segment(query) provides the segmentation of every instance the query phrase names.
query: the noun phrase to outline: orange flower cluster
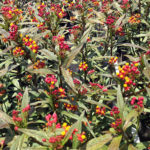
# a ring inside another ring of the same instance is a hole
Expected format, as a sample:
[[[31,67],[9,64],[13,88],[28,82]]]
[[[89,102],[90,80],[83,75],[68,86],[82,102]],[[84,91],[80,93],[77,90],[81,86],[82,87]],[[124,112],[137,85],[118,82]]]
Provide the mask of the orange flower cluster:
[[[13,51],[13,55],[16,56],[20,56],[24,55],[24,50],[20,47],[16,47]]]
[[[99,114],[102,116],[104,116],[106,111],[106,109],[107,108],[103,107],[96,106],[96,114],[100,115]]]
[[[129,19],[128,22],[132,24],[138,24],[142,21],[140,21],[140,16],[141,18],[140,14],[136,14],[132,15]]]
[[[38,46],[36,42],[27,35],[25,35],[27,36],[23,38],[23,42],[25,42],[23,44],[29,48],[29,50],[30,48],[33,53],[37,53],[38,51],[39,46]]]
[[[109,64],[114,64],[118,59],[118,57],[111,57],[109,61]]]
[[[45,67],[45,62],[43,61],[37,60],[37,62],[35,62],[33,68],[36,69],[40,69]]]
[[[87,70],[88,66],[86,62],[81,62],[79,65],[79,70],[82,71],[82,70],[85,71]]]
[[[124,85],[123,85],[125,89],[125,91],[131,90],[130,89],[131,87],[136,85],[134,81],[137,75],[139,75],[140,72],[139,71],[137,65],[138,67],[138,63],[137,62],[133,62],[133,63],[129,65],[129,63],[126,63],[124,66],[120,67],[119,65],[119,73],[118,71],[117,75],[123,82],[124,80]]]

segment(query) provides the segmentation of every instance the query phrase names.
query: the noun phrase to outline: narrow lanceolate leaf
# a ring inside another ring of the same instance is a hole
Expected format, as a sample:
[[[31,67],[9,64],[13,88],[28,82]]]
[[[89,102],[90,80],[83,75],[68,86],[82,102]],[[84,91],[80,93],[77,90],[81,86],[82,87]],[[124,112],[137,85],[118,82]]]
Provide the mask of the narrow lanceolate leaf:
[[[120,143],[122,138],[122,135],[119,136],[114,138],[113,139],[110,144],[108,148],[108,150],[119,150]]]
[[[61,70],[63,75],[66,82],[72,89],[76,94],[78,92],[76,91],[74,83],[72,78],[69,72],[69,71],[62,67],[61,66]]]
[[[19,150],[23,149],[23,144],[25,136],[23,133],[21,136],[18,136],[13,139],[13,142],[10,148],[10,150]]]
[[[24,129],[20,128],[17,130],[29,136],[30,137],[34,138],[35,139],[40,142],[42,142],[42,139],[45,138],[46,139],[52,136],[54,136],[54,133],[50,132],[52,133],[49,133],[48,137],[46,133],[47,132],[41,131],[40,131],[29,129]],[[44,145],[49,145],[45,143]]]
[[[124,46],[136,48],[146,51],[149,50],[147,48],[137,45],[129,43],[123,43],[125,44],[121,44],[117,46]]]
[[[30,72],[31,73],[39,74],[44,75],[50,74],[54,74],[55,73],[51,70],[47,69],[27,69],[26,71]]]
[[[29,103],[30,99],[29,100],[28,88],[26,86],[25,92],[24,92],[21,106],[21,109],[25,108]]]
[[[90,150],[99,150],[106,144],[110,141],[112,140],[112,138],[111,134],[106,134],[104,135],[103,135],[97,138],[95,138],[86,143],[81,149]]]
[[[134,118],[135,120],[138,115],[137,111],[133,110],[125,117],[125,122],[123,128],[124,132],[131,124],[132,126],[132,120],[133,122]]]
[[[123,98],[121,91],[121,89],[120,85],[118,85],[117,96],[117,104],[119,109],[122,116],[123,118],[123,112],[125,104]]]
[[[87,40],[87,38],[91,30],[92,26],[90,26],[84,33],[81,39],[81,44],[80,42],[79,46],[75,47],[77,48],[72,49],[71,53],[69,54],[67,59],[66,60],[63,65],[65,67],[63,68],[68,68],[69,67],[76,56],[80,51],[82,49],[83,49],[85,44]]]

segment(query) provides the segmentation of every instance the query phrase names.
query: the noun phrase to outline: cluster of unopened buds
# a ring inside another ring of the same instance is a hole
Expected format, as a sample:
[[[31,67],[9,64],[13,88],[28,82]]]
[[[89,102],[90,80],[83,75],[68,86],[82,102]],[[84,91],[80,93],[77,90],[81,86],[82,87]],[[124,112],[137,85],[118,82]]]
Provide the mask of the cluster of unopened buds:
[[[1,8],[2,12],[2,13],[4,16],[5,17],[8,19],[13,19],[13,17],[14,17],[21,14],[22,12],[22,10],[20,9],[9,7],[6,6]]]
[[[140,74],[140,73],[137,66],[139,65],[138,62],[132,62],[129,66],[129,63],[126,63],[125,65],[121,67],[119,65],[119,72],[117,72],[117,76],[123,81],[124,81],[124,86],[123,84],[125,91],[131,90],[130,89],[131,87],[136,85],[134,81],[136,78],[136,76]]]
[[[25,35],[27,36],[23,38],[23,44],[29,48],[33,53],[37,53],[39,48],[39,47],[35,41],[27,35]]]
[[[97,87],[103,91],[103,92],[107,92],[108,90],[108,89],[101,85],[97,83],[95,83],[89,82],[89,83],[94,90],[96,86]]]
[[[73,81],[75,85],[80,85],[81,83],[76,77]]]
[[[103,116],[105,115],[106,109],[107,108],[103,107],[96,106],[96,114]]]
[[[128,22],[132,24],[138,24],[142,21],[140,21],[140,16],[141,18],[140,14],[136,14],[132,15],[129,19]]]
[[[9,34],[10,34],[8,38],[12,40],[15,40],[17,36],[18,28],[18,26],[13,23],[10,24],[10,29]]]
[[[121,132],[122,120],[119,116],[120,111],[119,110],[117,106],[114,106],[111,111],[110,114],[113,118],[114,117],[115,120],[112,124],[111,122],[111,127],[114,128],[117,132]]]
[[[55,133],[56,130],[60,128],[61,128],[61,127],[60,123],[57,123],[58,118],[56,113],[53,113],[53,115],[49,114],[45,117],[46,121],[47,121],[45,130],[49,132],[50,131],[51,131]],[[43,138],[42,140],[43,142],[47,142],[47,141],[52,144],[55,144],[53,146],[57,149],[62,148],[61,143],[60,143],[63,138],[63,136],[61,135],[56,135],[54,136],[53,136],[47,139],[48,138]]]
[[[106,20],[106,24],[109,25],[113,26],[114,23],[116,19],[114,16],[110,15],[111,16],[108,16]]]
[[[24,50],[20,47],[15,47],[17,48],[13,49],[13,55],[16,56],[21,56],[25,54]]]
[[[70,34],[73,34],[74,35],[74,39],[77,39],[78,34],[80,31],[80,26],[78,25],[74,26],[73,25],[72,29],[69,29]]]
[[[27,105],[26,107],[22,109],[22,112],[25,114],[27,114],[23,116],[26,118],[22,118],[19,116],[19,114],[20,112],[16,110],[13,110],[12,112],[12,116],[15,126],[14,130],[15,128],[15,131],[19,130],[17,129],[23,125],[22,121],[25,119],[26,119],[27,115],[28,116],[28,113],[30,109],[30,105]]]
[[[20,101],[21,101],[21,100],[23,96],[21,92],[19,92],[16,96],[17,100]]]
[[[88,68],[88,66],[86,62],[81,62],[79,65],[79,70],[82,71],[86,71]]]
[[[40,69],[45,67],[45,61],[36,60],[38,61],[34,63],[33,69]]]
[[[49,84],[50,89],[54,89],[55,85],[55,84],[57,81],[56,77],[54,76],[56,75],[51,74],[47,74],[46,79],[45,77],[45,81],[48,85]]]
[[[109,61],[109,64],[113,64],[117,62],[118,58],[119,57],[111,57]]]
[[[142,110],[140,109],[144,107],[143,103],[144,99],[144,97],[140,97],[136,98],[137,97],[132,97],[130,104],[137,110]]]

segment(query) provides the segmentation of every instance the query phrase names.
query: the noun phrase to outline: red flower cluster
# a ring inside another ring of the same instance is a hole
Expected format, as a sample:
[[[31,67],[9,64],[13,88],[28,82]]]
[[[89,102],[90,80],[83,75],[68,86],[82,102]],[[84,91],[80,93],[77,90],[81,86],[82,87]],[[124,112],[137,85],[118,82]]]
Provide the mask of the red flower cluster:
[[[96,114],[100,115],[99,114],[102,116],[104,116],[106,111],[106,109],[107,108],[103,107],[96,106]]]
[[[64,103],[64,107],[68,110],[76,111],[77,109],[77,105],[70,104],[66,103]]]
[[[45,62],[43,61],[37,60],[37,62],[35,62],[33,68],[36,69],[40,69],[45,67]]]
[[[13,55],[16,56],[20,56],[24,55],[24,50],[20,47],[16,47],[13,51]]]
[[[64,89],[61,87],[59,87],[59,88],[53,91],[52,94],[56,96],[56,98],[59,98],[67,96],[66,95],[65,89]]]
[[[79,85],[82,83],[77,79],[76,78],[73,80],[74,84]]]
[[[119,66],[119,73],[117,73],[117,75],[120,79],[124,81],[124,85],[123,85],[125,89],[125,91],[131,90],[129,89],[133,86],[131,85],[135,86],[135,82],[133,82],[138,74],[140,73],[137,67],[138,66],[138,62],[133,62],[133,63],[129,65],[129,63],[127,63],[122,67]]]
[[[85,132],[80,133],[82,134],[77,134],[78,140],[82,143],[85,141],[86,137]]]
[[[47,74],[46,79],[45,77],[45,81],[48,85],[49,84],[50,89],[54,89],[55,85],[55,84],[57,81],[56,77],[54,76],[56,75],[51,74]]]
[[[18,26],[13,23],[10,24],[10,29],[9,34],[10,34],[8,38],[12,40],[15,40],[17,36],[18,28]]]
[[[13,17],[20,15],[22,12],[22,10],[20,9],[9,7],[5,6],[7,7],[3,7],[1,8],[2,12],[2,14],[3,14],[5,18],[6,16],[6,19],[13,19]]]
[[[136,98],[137,97],[132,97],[131,102],[130,101],[131,105],[134,105],[134,108],[137,110],[144,107],[143,103],[144,99],[144,97],[140,97]]]
[[[81,62],[79,65],[79,70],[82,71],[86,71],[88,68],[88,66],[86,62]]]
[[[30,50],[31,48],[31,50],[33,53],[37,53],[39,48],[39,47],[35,41],[31,39],[27,34],[26,37],[23,38],[23,45],[27,46]]]
[[[57,5],[55,4],[51,4],[51,6],[50,10],[53,12],[55,12],[58,17],[58,18],[62,18],[66,16],[66,13],[62,7],[58,4]]]
[[[38,12],[39,10],[38,14],[41,18],[42,17],[45,15],[46,10],[46,6],[43,2],[38,8]]]
[[[123,31],[123,27],[120,26],[116,31],[116,34],[122,36],[126,35],[125,34]]]

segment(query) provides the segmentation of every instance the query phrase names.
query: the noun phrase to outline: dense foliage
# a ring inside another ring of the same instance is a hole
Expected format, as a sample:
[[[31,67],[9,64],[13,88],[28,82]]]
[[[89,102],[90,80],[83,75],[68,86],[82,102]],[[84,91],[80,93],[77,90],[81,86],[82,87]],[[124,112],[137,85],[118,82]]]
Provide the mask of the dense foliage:
[[[46,0],[40,1],[26,0],[22,1],[16,0],[2,0],[0,3],[0,149],[21,150],[55,150],[59,149],[102,150],[139,150],[150,149],[149,140],[150,142],[150,66],[149,62],[150,56],[150,4],[149,0],[121,0],[117,1],[113,0]]]

